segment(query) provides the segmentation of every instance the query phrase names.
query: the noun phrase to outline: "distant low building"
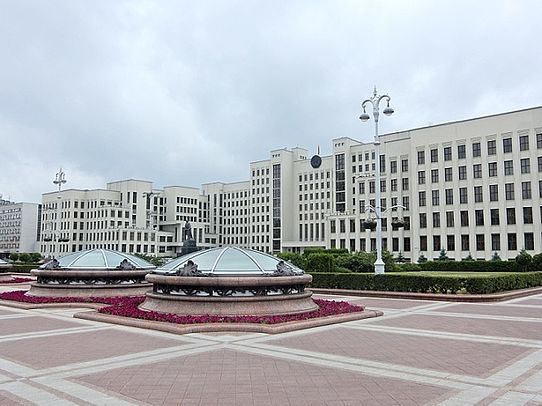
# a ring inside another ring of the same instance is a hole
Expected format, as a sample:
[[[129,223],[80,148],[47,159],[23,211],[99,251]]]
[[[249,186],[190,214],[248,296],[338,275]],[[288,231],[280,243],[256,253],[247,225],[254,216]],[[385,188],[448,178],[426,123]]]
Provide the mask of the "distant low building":
[[[11,253],[29,253],[38,251],[36,242],[40,237],[40,232],[41,204],[35,203],[17,203],[6,200],[0,199],[0,255],[7,256]]]

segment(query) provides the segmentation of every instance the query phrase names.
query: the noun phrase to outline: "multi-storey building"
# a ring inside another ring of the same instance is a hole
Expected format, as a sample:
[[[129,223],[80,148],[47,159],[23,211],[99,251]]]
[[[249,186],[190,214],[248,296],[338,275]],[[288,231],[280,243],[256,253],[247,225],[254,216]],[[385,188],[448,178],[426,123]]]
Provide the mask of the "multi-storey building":
[[[41,205],[36,203],[16,203],[0,199],[0,254],[6,255],[13,252],[28,253],[37,252],[36,242],[40,236],[40,223]]]
[[[43,194],[43,236],[56,233],[56,208],[59,201],[60,218],[61,252],[101,246],[127,251],[172,256],[180,252],[184,237],[183,228],[189,220],[198,245],[204,247],[235,245],[271,252],[300,251],[310,247],[344,248],[354,251],[376,249],[376,233],[366,228],[367,220],[374,217],[373,207],[380,206],[383,212],[383,246],[394,254],[417,260],[420,255],[436,258],[443,248],[451,258],[490,258],[495,251],[503,258],[515,257],[522,248],[534,254],[542,250],[542,107],[448,123],[382,135],[379,158],[375,156],[374,144],[343,137],[332,140],[332,154],[325,156],[310,156],[307,150],[300,148],[272,150],[268,159],[249,163],[249,181],[204,184],[201,189],[177,186],[153,189],[151,183],[133,180],[109,183],[106,190],[67,191]],[[375,184],[376,159],[380,159],[381,179],[379,186]],[[46,242],[41,242],[42,253],[52,253],[52,246]],[[374,201],[377,186],[381,192],[381,202]],[[401,220],[405,227],[395,228],[396,220]]]

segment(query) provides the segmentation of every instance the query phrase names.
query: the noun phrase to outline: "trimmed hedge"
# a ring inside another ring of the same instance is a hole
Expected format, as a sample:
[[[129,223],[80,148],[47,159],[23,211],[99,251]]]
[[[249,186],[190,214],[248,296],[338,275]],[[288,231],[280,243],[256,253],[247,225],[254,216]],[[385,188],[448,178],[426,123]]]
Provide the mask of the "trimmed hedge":
[[[510,261],[429,261],[419,264],[421,271],[434,271],[457,272],[514,272],[518,271],[516,262],[514,260]]]
[[[495,276],[474,277],[458,276],[435,276],[393,273],[380,275],[361,273],[316,273],[311,273],[313,280],[311,286],[315,288],[346,289],[359,290],[382,291],[453,294],[457,293],[484,294],[542,286],[542,272],[531,272],[507,274]]]

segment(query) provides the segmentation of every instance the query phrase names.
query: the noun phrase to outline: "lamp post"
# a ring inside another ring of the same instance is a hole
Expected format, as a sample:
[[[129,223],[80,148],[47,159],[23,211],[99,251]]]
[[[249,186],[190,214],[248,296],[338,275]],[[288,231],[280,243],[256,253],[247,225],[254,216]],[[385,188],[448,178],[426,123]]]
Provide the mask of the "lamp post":
[[[60,207],[61,193],[60,195],[62,185],[67,182],[65,177],[65,173],[62,171],[61,167],[59,171],[56,175],[55,180],[53,180],[53,184],[58,185],[57,205],[56,210],[55,232],[53,238],[53,258],[56,258],[56,249],[60,239]]]
[[[384,100],[387,102],[387,106],[382,112],[389,117],[395,111],[389,105],[391,98],[387,95],[378,95],[375,85],[372,97],[363,101],[361,105],[363,112],[359,117],[362,122],[365,122],[371,118],[366,112],[366,108],[370,103],[373,107],[373,116],[375,123],[375,134],[374,138],[376,165],[376,177],[375,182],[376,202],[374,210],[377,224],[376,225],[376,244],[377,258],[375,262],[375,274],[385,274],[385,266],[382,257],[382,223],[380,177],[381,177],[380,162],[380,145],[378,125],[379,121],[379,106],[381,101]]]

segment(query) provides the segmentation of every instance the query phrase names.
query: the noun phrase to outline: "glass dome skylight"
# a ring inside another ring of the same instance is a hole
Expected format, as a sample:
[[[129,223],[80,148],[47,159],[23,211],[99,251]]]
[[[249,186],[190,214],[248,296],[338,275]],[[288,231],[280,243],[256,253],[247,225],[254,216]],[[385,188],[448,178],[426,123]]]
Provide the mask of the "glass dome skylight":
[[[122,261],[126,260],[137,269],[150,269],[155,268],[155,266],[136,256],[116,251],[105,249],[92,249],[66,255],[58,259],[59,264],[59,268],[70,269],[115,269],[120,266]],[[39,268],[43,268],[48,264],[45,264]]]
[[[277,265],[281,260],[273,256],[258,251],[235,247],[222,247],[198,251],[185,255],[173,260],[154,271],[156,273],[175,273],[178,269],[182,268],[190,261],[197,265],[199,271],[206,274],[227,275],[252,275],[273,274],[277,269]],[[288,264],[297,274],[303,274],[302,270],[290,264]]]

